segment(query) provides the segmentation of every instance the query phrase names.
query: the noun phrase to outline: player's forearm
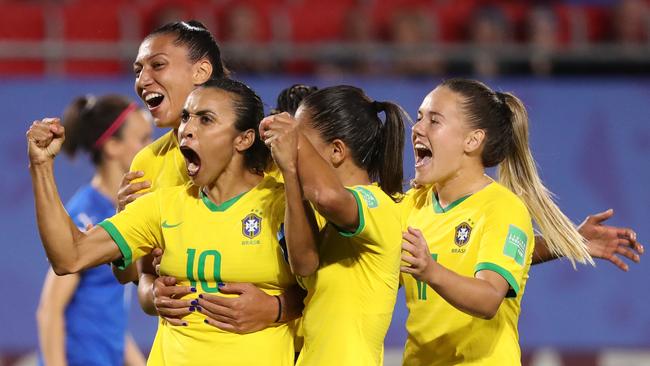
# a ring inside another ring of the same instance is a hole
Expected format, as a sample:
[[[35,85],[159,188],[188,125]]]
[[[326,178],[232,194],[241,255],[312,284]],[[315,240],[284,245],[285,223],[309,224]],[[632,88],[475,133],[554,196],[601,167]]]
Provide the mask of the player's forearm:
[[[140,276],[137,289],[138,297],[139,302],[142,309],[147,315],[157,316],[158,314],[154,304],[153,293],[153,284],[155,280],[156,276],[148,273],[142,273]]]
[[[558,258],[558,256],[554,254],[550,251],[545,240],[542,236],[538,235],[535,238],[535,243],[534,250],[532,258],[532,263],[533,265],[542,263],[553,260]]]
[[[43,308],[39,308],[37,315],[39,341],[42,355],[45,365],[62,366],[67,365],[65,350],[65,320],[63,311],[56,311],[52,309]]]
[[[298,163],[298,176],[305,198],[312,203],[318,212],[341,229],[353,231],[357,228],[359,222],[358,209],[354,203],[354,198],[344,187],[331,166],[320,156],[308,139],[301,134],[299,142]]]
[[[303,301],[306,295],[305,291],[297,285],[294,285],[286,290],[280,297],[282,302],[281,316],[280,317],[279,323],[285,323],[298,318],[302,316],[302,312],[304,308],[304,303]]]
[[[309,217],[313,218],[313,214],[308,206],[308,203],[303,201],[301,189],[296,172],[288,172],[282,171],[285,184],[285,219],[284,224],[286,245],[289,262],[293,273],[300,276],[307,276],[312,274],[317,270],[319,263],[319,258],[316,245],[316,237],[314,220],[309,221]]]
[[[53,162],[30,166],[35,203],[36,218],[41,239],[47,255],[55,272],[60,275],[78,271],[77,260],[78,255],[75,240],[83,235],[72,221],[64,208],[59,196],[53,173]]]
[[[112,271],[115,278],[122,284],[126,284],[132,282],[138,282],[139,276],[138,270],[136,264],[132,264],[123,270],[112,264]]]
[[[452,271],[437,263],[433,263],[434,267],[433,274],[426,280],[427,284],[449,303],[459,310],[473,316],[485,319],[491,319],[496,314],[504,296],[487,281],[482,279],[462,276]]]

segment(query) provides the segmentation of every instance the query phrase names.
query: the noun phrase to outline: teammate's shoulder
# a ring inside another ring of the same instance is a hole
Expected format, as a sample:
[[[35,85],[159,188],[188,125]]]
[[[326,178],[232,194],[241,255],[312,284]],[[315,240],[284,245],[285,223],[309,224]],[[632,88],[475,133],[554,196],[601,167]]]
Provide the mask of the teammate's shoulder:
[[[429,197],[432,191],[430,186],[421,186],[423,187],[412,188],[407,191],[404,196],[402,200],[402,205],[405,207],[420,208],[426,205]]]
[[[177,148],[178,146],[177,140],[173,130],[166,133],[151,143],[141,150],[141,152],[149,152],[147,153],[154,156],[163,155],[169,151]]]
[[[255,189],[262,191],[267,191],[276,192],[280,191],[284,192],[284,183],[281,178],[281,175],[279,176],[275,174],[265,174],[262,180]]]
[[[522,199],[506,187],[496,181],[487,186],[486,189],[486,197],[488,200],[487,204],[495,209],[502,210],[506,207],[510,209],[528,211]]]

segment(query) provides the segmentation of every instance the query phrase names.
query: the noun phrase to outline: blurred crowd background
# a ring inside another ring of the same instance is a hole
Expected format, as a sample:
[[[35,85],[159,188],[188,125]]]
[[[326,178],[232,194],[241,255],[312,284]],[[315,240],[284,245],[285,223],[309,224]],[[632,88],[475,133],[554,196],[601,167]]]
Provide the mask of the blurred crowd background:
[[[129,71],[140,40],[153,29],[171,20],[196,19],[208,25],[221,43],[230,66],[239,73],[252,74],[277,73],[331,75],[395,75],[411,77],[459,74],[487,77],[502,75],[559,75],[648,74],[650,69],[650,1],[644,0],[499,1],[495,0],[205,0],[122,0],[104,1],[86,0],[48,1],[2,0],[0,6],[0,74],[75,75],[117,75]]]
[[[591,0],[541,1],[452,0],[75,0],[64,1],[0,0],[0,108],[3,112],[3,132],[0,136],[0,238],[0,273],[3,302],[0,312],[0,366],[34,366],[34,351],[38,348],[35,314],[42,283],[48,266],[36,231],[24,136],[32,120],[57,115],[78,95],[118,93],[134,98],[132,64],[143,36],[168,21],[198,19],[215,34],[232,75],[254,87],[270,110],[279,91],[297,82],[320,87],[343,83],[361,86],[373,99],[397,101],[413,117],[423,97],[442,79],[451,76],[475,77],[498,90],[515,92],[526,104],[531,120],[531,143],[543,179],[569,217],[579,224],[586,216],[613,207],[616,213],[610,224],[635,228],[643,245],[650,246],[650,191],[646,188],[650,178],[650,0]],[[519,326],[524,366],[650,366],[650,294],[648,257],[633,265],[626,274],[603,260],[594,268],[581,267],[576,271],[564,260],[533,267],[524,298]],[[84,159],[57,159],[56,176],[64,202],[92,175],[91,165]],[[398,365],[406,334],[404,327],[407,311],[401,293],[386,341],[386,366]],[[143,350],[149,350],[156,327],[156,319],[143,315],[134,299],[131,303],[130,329]],[[413,154],[407,142],[404,165],[406,178],[412,176]]]

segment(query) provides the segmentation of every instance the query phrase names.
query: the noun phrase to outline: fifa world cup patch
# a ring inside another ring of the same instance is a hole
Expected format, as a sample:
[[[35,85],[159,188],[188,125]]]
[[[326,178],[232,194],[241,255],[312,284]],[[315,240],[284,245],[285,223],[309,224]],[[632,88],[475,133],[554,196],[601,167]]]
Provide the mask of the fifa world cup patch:
[[[455,228],[455,234],[454,241],[456,245],[460,247],[463,246],[469,242],[472,229],[470,225],[466,222],[463,222]]]
[[[242,224],[242,234],[247,238],[251,239],[259,235],[261,231],[262,218],[254,213],[250,213],[241,220]]]
[[[524,266],[527,244],[527,236],[525,232],[515,226],[511,224],[509,228],[504,247],[503,252],[506,256],[513,258],[518,264]]]
[[[367,189],[363,187],[355,187],[354,190],[358,192],[364,200],[369,208],[374,208],[378,206],[378,202],[376,198],[372,192]]]

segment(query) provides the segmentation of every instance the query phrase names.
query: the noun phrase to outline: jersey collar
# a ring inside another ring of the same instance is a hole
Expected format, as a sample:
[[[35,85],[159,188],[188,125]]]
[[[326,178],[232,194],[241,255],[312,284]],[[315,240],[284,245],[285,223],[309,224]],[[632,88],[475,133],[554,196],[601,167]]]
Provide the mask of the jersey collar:
[[[237,202],[244,194],[248,192],[248,191],[242,193],[226,201],[221,204],[217,204],[210,200],[201,188],[199,194],[202,201],[209,210],[213,212],[222,212],[226,210]]]
[[[432,195],[433,196],[432,201],[433,199],[433,209],[435,213],[439,214],[448,212],[452,209],[460,204],[472,195],[472,194],[467,195],[460,198],[449,204],[447,207],[443,208],[440,204],[437,195],[434,191]]]

